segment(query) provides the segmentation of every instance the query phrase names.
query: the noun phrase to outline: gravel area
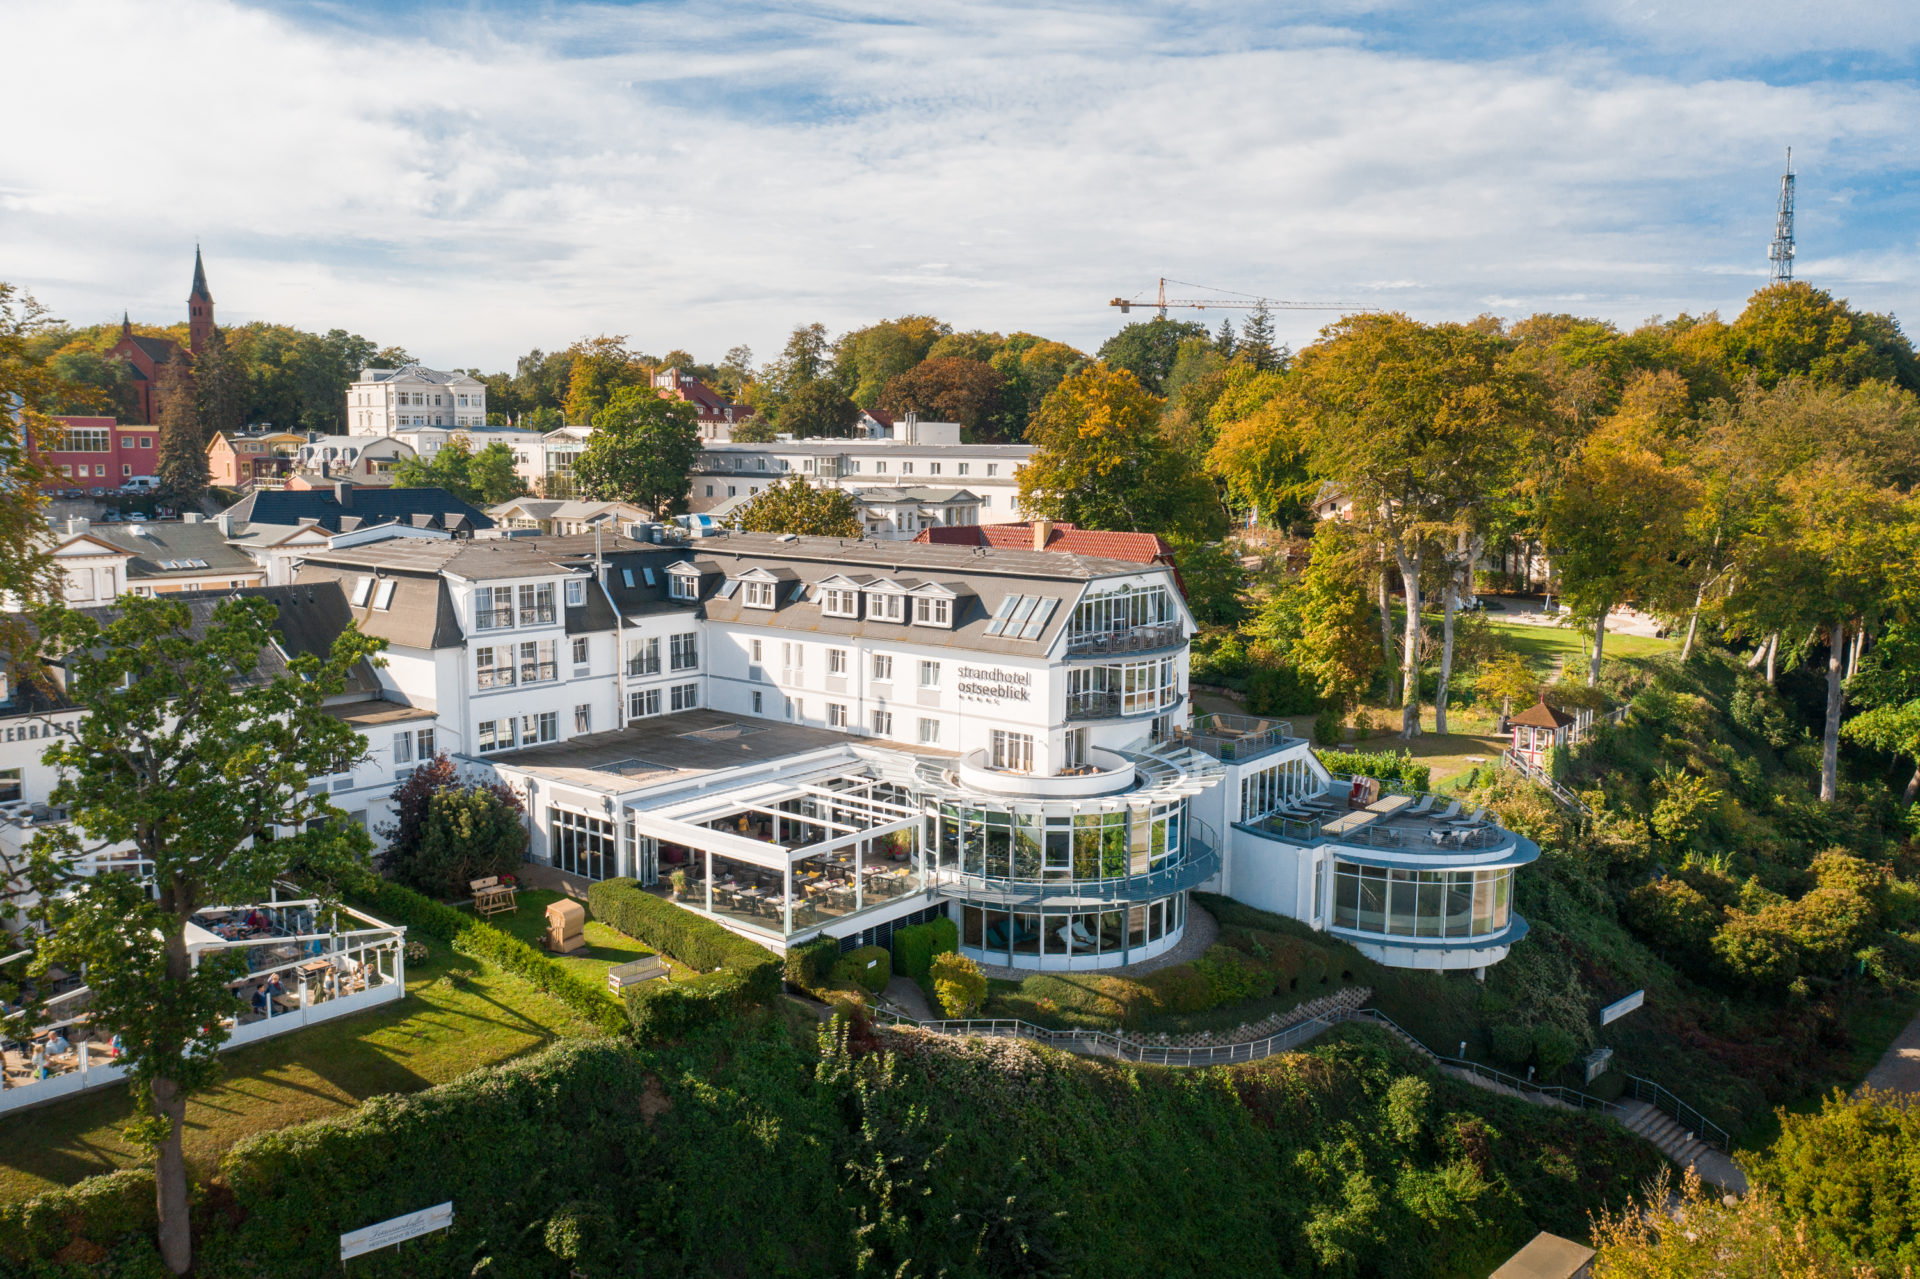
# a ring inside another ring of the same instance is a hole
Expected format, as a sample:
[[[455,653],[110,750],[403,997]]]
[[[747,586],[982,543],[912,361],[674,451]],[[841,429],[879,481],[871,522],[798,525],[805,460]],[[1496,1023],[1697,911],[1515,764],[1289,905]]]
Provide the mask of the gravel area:
[[[1199,958],[1217,940],[1219,929],[1213,917],[1189,898],[1187,924],[1182,940],[1173,948],[1155,957],[1128,966],[1090,970],[1102,975],[1137,976]],[[1034,974],[1034,970],[982,964],[982,970],[988,978],[1017,981]]]

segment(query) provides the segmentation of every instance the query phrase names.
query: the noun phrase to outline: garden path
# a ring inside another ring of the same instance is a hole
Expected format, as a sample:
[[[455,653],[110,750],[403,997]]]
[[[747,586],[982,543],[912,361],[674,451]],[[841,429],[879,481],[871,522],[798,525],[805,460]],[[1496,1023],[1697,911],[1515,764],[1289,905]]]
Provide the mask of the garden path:
[[[1879,1061],[1863,1080],[1863,1087],[1920,1095],[1920,1015],[1916,1015],[1888,1048]]]

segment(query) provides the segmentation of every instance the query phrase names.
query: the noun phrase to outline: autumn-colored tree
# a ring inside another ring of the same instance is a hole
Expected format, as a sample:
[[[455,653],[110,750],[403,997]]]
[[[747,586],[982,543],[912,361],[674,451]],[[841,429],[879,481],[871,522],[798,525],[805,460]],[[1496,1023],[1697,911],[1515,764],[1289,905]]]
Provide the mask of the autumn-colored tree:
[[[1591,1238],[1597,1254],[1593,1263],[1593,1279],[1786,1279],[1878,1279],[1878,1272],[1854,1267],[1819,1240],[1804,1218],[1796,1218],[1783,1205],[1779,1195],[1763,1188],[1730,1200],[1704,1185],[1693,1168],[1688,1168],[1677,1191],[1667,1178],[1617,1213],[1603,1210],[1594,1222]]]
[[[1781,1133],[1770,1148],[1748,1161],[1750,1176],[1778,1198],[1789,1215],[1809,1229],[1814,1243],[1851,1262],[1876,1266],[1888,1276],[1920,1270],[1920,1171],[1912,1156],[1920,1146],[1920,1108],[1911,1096],[1868,1088],[1849,1096],[1835,1089],[1815,1114],[1780,1113]]]
[[[809,376],[830,376],[842,394],[862,407],[876,407],[887,383],[926,359],[935,343],[951,333],[951,327],[933,316],[907,315],[847,332],[833,343],[831,372],[823,369]]]
[[[1891,317],[1854,311],[1849,303],[1800,280],[1772,285],[1757,291],[1724,335],[1725,356],[1735,368],[1750,371],[1769,390],[1787,377],[1802,376],[1815,382],[1852,386],[1871,380],[1897,382],[1910,390],[1920,391],[1920,364],[1912,346]]]
[[[1029,512],[1095,529],[1147,531],[1190,540],[1212,540],[1224,531],[1225,519],[1212,484],[1188,455],[1170,446],[1158,431],[1162,400],[1146,391],[1131,372],[1095,364],[1063,380],[1029,423],[1027,435],[1036,450],[1020,472],[1022,506]]]
[[[572,470],[579,493],[604,501],[629,501],[642,506],[657,519],[683,508],[691,489],[690,475],[701,449],[697,416],[691,404],[664,398],[650,387],[625,387],[615,390],[607,404],[593,417],[593,432]]]
[[[1301,577],[1300,629],[1292,648],[1294,663],[1314,680],[1321,697],[1344,708],[1366,693],[1381,665],[1381,650],[1375,641],[1373,608],[1368,598],[1372,574],[1372,555],[1364,542],[1349,526],[1329,520],[1315,530],[1308,567]]]
[[[567,422],[590,423],[621,388],[650,388],[654,361],[629,349],[624,335],[602,335],[578,342],[571,349],[564,411]]]
[[[859,510],[851,495],[845,490],[816,486],[797,473],[770,485],[739,508],[730,523],[741,531],[855,538],[862,534]]]
[[[1498,698],[1501,703],[1501,716],[1503,720],[1510,715],[1515,703],[1525,704],[1534,697],[1539,688],[1539,682],[1523,656],[1516,651],[1507,650],[1483,664],[1475,679],[1476,693],[1484,698]]]
[[[1016,440],[1023,438],[1027,423],[1059,382],[1086,363],[1085,354],[1066,344],[1041,338],[1031,333],[1017,332],[1008,337],[989,361],[1005,382],[1000,396],[1001,416],[996,431],[997,438]]]
[[[994,420],[999,411],[1003,378],[990,364],[961,356],[931,357],[887,381],[875,407],[897,418],[912,412],[927,420],[956,422],[974,436]]]

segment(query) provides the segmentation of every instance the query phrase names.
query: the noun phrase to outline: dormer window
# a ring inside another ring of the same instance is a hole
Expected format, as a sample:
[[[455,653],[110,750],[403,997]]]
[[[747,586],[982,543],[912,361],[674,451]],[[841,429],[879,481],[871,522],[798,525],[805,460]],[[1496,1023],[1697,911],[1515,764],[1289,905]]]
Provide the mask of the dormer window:
[[[670,598],[683,601],[696,601],[699,597],[699,573],[689,567],[683,571],[676,567],[668,570],[668,593]]]
[[[905,622],[905,596],[895,591],[869,591],[867,595],[867,616],[870,621]]]
[[[744,582],[744,593],[743,602],[746,607],[772,610],[775,606],[775,584],[770,581],[749,581]]]
[[[855,590],[829,587],[823,590],[822,611],[825,616],[848,618],[859,618],[859,592]]]
[[[933,626],[950,628],[952,623],[952,600],[943,597],[917,596],[914,602],[914,625]]]
[[[571,608],[584,607],[586,597],[585,590],[586,582],[582,579],[569,579],[566,583],[566,605]]]

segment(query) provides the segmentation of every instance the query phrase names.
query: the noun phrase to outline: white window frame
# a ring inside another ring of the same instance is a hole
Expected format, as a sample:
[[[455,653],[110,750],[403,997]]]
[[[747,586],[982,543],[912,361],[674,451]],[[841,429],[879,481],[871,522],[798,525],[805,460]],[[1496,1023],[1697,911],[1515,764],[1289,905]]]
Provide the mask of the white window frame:
[[[914,610],[913,625],[951,629],[953,612],[951,599],[943,596],[914,596]]]
[[[892,679],[893,661],[892,655],[883,653],[874,653],[872,659],[872,678],[875,682],[890,683]]]
[[[776,605],[776,584],[772,582],[750,580],[744,582],[743,607],[764,610],[773,610]]]
[[[925,689],[929,688],[936,689],[940,687],[940,665],[939,661],[922,660],[919,664],[919,687]]]
[[[919,742],[923,745],[938,745],[940,738],[940,719],[931,717],[920,717],[918,722],[919,736]]]

